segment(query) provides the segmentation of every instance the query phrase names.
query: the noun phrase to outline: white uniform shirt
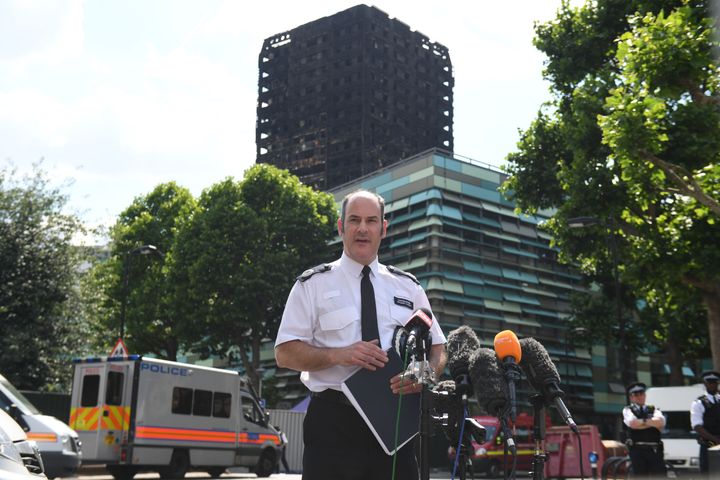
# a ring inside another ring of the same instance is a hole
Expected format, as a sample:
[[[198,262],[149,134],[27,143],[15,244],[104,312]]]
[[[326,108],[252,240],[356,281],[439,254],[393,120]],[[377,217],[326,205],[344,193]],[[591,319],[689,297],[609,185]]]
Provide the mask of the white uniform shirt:
[[[360,284],[363,266],[343,253],[342,257],[331,264],[331,270],[315,274],[304,282],[296,281],[288,297],[276,340],[275,347],[289,341],[299,340],[316,347],[333,348],[348,346],[362,340]],[[415,310],[422,308],[431,308],[423,288],[406,276],[392,273],[376,259],[370,265],[372,282],[375,295],[381,349],[387,350],[391,347],[392,337],[396,327],[405,325]],[[311,372],[302,372],[301,381],[312,391],[320,391],[330,388],[341,391],[341,384],[361,367],[336,365],[325,369]],[[433,344],[443,344],[446,340],[433,314],[433,323],[430,330]]]
[[[638,419],[631,410],[630,406],[626,406],[623,410],[623,418],[624,424],[631,429],[630,422]],[[651,418],[653,420],[662,419],[662,425],[664,428],[665,422],[665,418],[660,409],[655,407],[653,414]],[[641,405],[635,404],[639,407]],[[662,427],[659,429],[662,430]]]
[[[700,399],[695,399],[691,405],[690,414],[691,424],[691,428],[694,429],[698,425],[703,425],[703,417],[705,412],[705,408]],[[706,398],[712,403],[720,403],[720,394],[711,394],[706,391],[705,394]]]

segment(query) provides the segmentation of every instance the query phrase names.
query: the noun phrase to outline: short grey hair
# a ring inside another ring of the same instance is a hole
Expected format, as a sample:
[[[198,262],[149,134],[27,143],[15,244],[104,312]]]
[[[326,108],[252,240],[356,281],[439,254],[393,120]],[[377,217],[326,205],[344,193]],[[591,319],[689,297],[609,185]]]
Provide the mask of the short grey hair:
[[[380,207],[380,216],[381,220],[384,220],[385,201],[383,197],[376,193],[365,189],[358,189],[352,192],[351,192],[345,196],[342,202],[341,213],[341,225],[344,227],[346,212],[346,207],[352,197],[359,194],[366,194],[373,197],[377,200]]]

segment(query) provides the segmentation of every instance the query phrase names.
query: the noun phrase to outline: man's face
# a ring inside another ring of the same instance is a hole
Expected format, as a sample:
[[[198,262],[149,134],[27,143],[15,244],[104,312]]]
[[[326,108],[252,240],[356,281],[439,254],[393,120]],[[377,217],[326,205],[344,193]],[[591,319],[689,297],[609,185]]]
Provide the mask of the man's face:
[[[708,393],[712,394],[716,394],[718,390],[718,381],[716,380],[707,380],[704,382]]]
[[[377,255],[381,240],[386,234],[387,222],[381,218],[380,206],[378,200],[373,196],[363,193],[358,193],[348,200],[345,211],[345,225],[342,224],[342,219],[338,219],[338,230],[343,242],[345,254],[360,264],[367,265],[372,262]]]
[[[629,396],[631,402],[642,406],[645,403],[646,395],[644,391],[642,392],[631,393]]]

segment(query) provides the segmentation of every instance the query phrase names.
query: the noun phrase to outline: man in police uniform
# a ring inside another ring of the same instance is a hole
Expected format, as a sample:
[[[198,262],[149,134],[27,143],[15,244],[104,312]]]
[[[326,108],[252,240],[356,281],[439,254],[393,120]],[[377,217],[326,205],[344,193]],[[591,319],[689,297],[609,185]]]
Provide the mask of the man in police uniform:
[[[628,435],[627,443],[633,471],[636,476],[643,476],[652,475],[654,479],[658,475],[664,476],[666,470],[663,457],[663,445],[661,439],[661,431],[665,425],[665,419],[660,410],[652,405],[645,405],[646,385],[641,382],[634,382],[627,387],[627,392],[631,403],[623,409],[623,419]]]
[[[717,371],[707,371],[700,374],[706,389],[706,393],[693,402],[690,410],[691,422],[691,426],[698,434],[698,441],[700,444],[700,464],[701,472],[708,472],[709,468],[708,459],[708,447],[720,444],[720,394],[718,394],[718,382],[720,375]]]
[[[405,325],[415,310],[430,307],[426,294],[416,279],[408,273],[379,263],[377,256],[381,240],[385,237],[387,228],[382,197],[361,189],[344,198],[338,230],[343,242],[343,253],[340,259],[307,271],[300,276],[290,292],[275,344],[277,366],[302,371],[301,379],[311,392],[311,400],[304,422],[303,480],[349,479],[388,480],[392,477],[393,457],[386,454],[362,418],[341,391],[341,383],[362,367],[373,371],[384,366],[395,328]],[[443,371],[446,360],[445,337],[433,315],[429,361],[436,375]],[[418,478],[418,468],[412,441],[398,451],[395,479],[414,480]],[[387,387],[395,393],[416,394],[421,392],[422,385],[400,379],[399,371]],[[371,309],[376,318],[369,329],[366,315]],[[369,278],[372,308],[368,308],[367,284]],[[365,330],[374,330],[369,337]]]

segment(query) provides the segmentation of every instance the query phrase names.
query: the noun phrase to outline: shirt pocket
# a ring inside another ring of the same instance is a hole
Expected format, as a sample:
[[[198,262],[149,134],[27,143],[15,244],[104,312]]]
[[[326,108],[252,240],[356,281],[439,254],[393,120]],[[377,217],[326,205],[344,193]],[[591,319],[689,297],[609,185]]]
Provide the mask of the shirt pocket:
[[[359,323],[358,310],[354,307],[350,306],[329,311],[319,316],[318,320],[319,326],[319,330],[316,334],[317,338],[324,346],[331,347],[340,347],[349,345],[360,338],[356,338],[356,330],[359,331]]]

